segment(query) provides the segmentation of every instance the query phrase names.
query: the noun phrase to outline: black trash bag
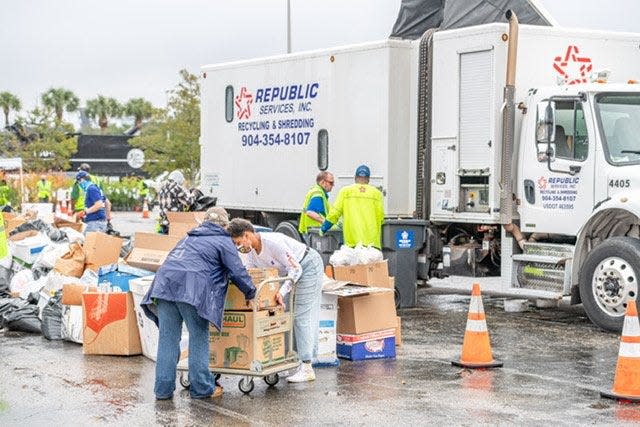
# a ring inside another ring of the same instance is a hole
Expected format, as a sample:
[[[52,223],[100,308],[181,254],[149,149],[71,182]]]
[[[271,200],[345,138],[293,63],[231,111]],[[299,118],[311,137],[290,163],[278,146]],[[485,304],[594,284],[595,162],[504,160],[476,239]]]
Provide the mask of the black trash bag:
[[[24,231],[34,230],[42,232],[47,235],[48,238],[53,241],[61,241],[67,239],[66,233],[55,227],[53,227],[43,221],[38,219],[22,224],[11,231],[10,236]]]
[[[110,220],[107,223],[107,227],[106,234],[116,237],[120,237],[121,235],[121,233],[119,231],[115,230]]]
[[[32,333],[41,333],[41,322],[38,316],[38,309],[36,305],[28,304],[25,307],[19,308],[4,314],[2,318],[2,327],[10,331],[14,331]]]
[[[62,319],[62,312],[63,308],[61,302],[61,293],[57,292],[55,296],[51,298],[43,309],[42,314],[42,319],[41,330],[44,337],[50,340],[63,340],[62,330],[63,326]]]
[[[19,298],[9,298],[0,300],[0,326],[1,326],[4,315],[12,311],[29,305],[28,302]]]

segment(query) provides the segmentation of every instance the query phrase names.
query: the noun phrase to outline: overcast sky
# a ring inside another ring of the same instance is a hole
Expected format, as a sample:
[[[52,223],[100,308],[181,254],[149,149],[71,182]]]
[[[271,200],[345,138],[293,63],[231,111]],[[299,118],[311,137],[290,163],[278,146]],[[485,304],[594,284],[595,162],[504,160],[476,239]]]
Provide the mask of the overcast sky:
[[[34,108],[41,93],[51,87],[63,87],[73,90],[81,99],[81,104],[99,94],[114,97],[122,102],[135,97],[145,97],[158,107],[166,103],[166,90],[176,85],[181,67],[197,74],[201,65],[286,53],[286,0],[108,0],[3,0],[0,15],[0,91],[9,91],[20,97],[25,108]],[[292,51],[299,51],[387,38],[397,16],[400,0],[292,0]],[[624,31],[640,32],[640,0],[540,0],[542,4],[561,26]]]

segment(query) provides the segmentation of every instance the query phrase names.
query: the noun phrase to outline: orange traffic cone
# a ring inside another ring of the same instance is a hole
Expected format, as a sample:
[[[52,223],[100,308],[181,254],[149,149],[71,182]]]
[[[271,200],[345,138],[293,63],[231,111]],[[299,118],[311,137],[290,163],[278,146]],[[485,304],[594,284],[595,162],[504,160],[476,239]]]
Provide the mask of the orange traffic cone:
[[[611,392],[600,392],[601,396],[606,398],[636,402],[640,402],[640,324],[635,300],[629,300],[627,304],[617,363],[613,387]]]
[[[62,214],[66,214],[68,213],[67,208],[66,202],[60,201],[59,202],[60,207],[60,211]]]
[[[150,214],[148,204],[146,200],[144,200],[142,214],[142,218],[150,218]]]
[[[463,343],[462,354],[459,361],[452,361],[452,365],[468,368],[490,368],[503,366],[503,363],[493,359],[489,336],[481,297],[479,284],[475,283],[473,285],[471,300]]]

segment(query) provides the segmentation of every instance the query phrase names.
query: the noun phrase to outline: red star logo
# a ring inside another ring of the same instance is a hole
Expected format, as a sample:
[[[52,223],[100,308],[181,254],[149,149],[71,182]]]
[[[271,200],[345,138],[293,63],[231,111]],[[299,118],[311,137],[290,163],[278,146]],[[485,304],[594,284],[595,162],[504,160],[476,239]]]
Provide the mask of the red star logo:
[[[542,190],[546,189],[547,183],[547,181],[545,177],[543,176],[541,176],[538,181],[538,186],[540,190]]]
[[[577,46],[569,45],[563,57],[559,56],[555,57],[553,67],[562,77],[567,84],[586,83],[588,75],[592,70],[591,58],[583,56],[579,56],[579,50]]]
[[[239,94],[235,98],[235,104],[238,109],[237,114],[238,119],[249,119],[251,115],[251,105],[253,102],[253,95],[249,93],[246,87],[242,87]]]

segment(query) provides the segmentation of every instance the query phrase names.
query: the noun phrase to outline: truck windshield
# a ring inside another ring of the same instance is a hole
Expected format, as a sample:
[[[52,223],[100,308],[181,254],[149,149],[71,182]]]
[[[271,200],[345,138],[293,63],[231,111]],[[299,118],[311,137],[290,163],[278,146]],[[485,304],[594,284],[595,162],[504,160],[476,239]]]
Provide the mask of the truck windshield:
[[[596,97],[597,109],[605,149],[610,163],[618,165],[640,163],[640,94],[602,94]]]

